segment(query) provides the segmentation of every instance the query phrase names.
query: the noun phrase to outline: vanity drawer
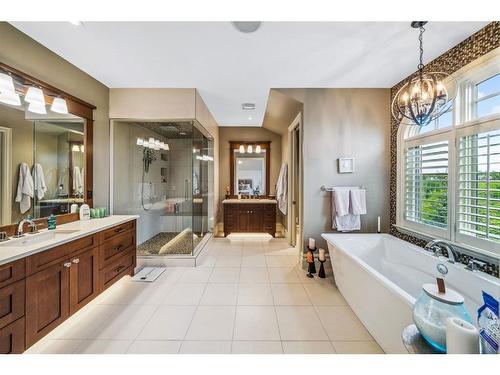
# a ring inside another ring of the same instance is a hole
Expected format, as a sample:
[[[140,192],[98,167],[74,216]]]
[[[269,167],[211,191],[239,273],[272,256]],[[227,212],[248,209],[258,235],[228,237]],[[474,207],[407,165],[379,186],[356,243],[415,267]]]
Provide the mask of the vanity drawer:
[[[33,255],[26,258],[26,265],[27,275],[30,275],[48,268],[53,265],[68,257],[75,252],[96,246],[98,245],[97,235],[93,235],[85,237],[76,240],[50,249]]]
[[[127,231],[132,230],[135,232],[136,220],[131,220],[133,221],[126,222],[106,230],[100,233],[100,243],[103,244],[108,240],[111,238],[121,234]]]
[[[135,249],[130,250],[122,256],[114,260],[102,270],[100,272],[99,282],[101,291],[105,289],[121,278],[123,276],[133,271],[133,269],[135,266]]]
[[[25,257],[14,262],[2,265],[0,265],[0,288],[6,286],[26,277]]]
[[[101,269],[106,267],[110,262],[124,254],[128,250],[135,249],[136,241],[136,236],[135,231],[129,231],[117,236],[113,237],[99,247],[99,268]]]
[[[13,322],[25,314],[25,280],[22,280],[0,289],[0,329]]]
[[[23,317],[12,323],[4,328],[0,329],[0,354],[18,354],[22,353],[25,349],[25,318]]]

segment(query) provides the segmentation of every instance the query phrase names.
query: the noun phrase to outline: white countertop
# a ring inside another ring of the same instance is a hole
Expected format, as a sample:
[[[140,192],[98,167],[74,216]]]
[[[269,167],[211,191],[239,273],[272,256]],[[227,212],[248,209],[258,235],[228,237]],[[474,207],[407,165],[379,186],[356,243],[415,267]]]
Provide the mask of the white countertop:
[[[45,229],[36,234],[27,234],[23,237],[18,239],[13,238],[4,242],[0,242],[0,265],[49,249],[54,247],[92,234],[125,222],[139,218],[139,215],[114,215],[108,217],[88,220],[84,221],[77,221],[65,224],[57,225],[56,230],[49,231]],[[24,244],[22,242],[29,242]]]
[[[257,204],[275,204],[278,202],[274,199],[226,199],[222,201],[223,204],[228,203],[237,203],[237,204],[241,203],[246,204],[244,203],[252,204],[250,203]]]

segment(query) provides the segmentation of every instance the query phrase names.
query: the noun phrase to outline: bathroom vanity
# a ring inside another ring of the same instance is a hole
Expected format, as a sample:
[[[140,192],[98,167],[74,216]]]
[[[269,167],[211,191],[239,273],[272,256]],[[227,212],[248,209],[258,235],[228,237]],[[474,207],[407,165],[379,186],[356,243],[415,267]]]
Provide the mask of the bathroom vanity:
[[[268,233],[274,237],[276,233],[276,200],[272,199],[227,199],[223,201],[224,219],[224,237],[234,232],[253,233]]]
[[[58,226],[56,230],[45,230],[35,234],[27,234],[21,238],[0,242],[0,354],[21,353],[43,337],[125,275],[133,275],[136,264],[136,216],[128,216],[122,215],[84,221],[78,221]]]

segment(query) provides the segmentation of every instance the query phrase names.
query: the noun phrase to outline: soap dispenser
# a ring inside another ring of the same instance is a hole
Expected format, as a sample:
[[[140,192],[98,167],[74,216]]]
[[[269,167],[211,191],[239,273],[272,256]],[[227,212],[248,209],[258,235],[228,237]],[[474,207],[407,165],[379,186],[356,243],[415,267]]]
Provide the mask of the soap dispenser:
[[[90,220],[90,209],[88,205],[89,204],[81,204],[79,214],[80,220]]]
[[[50,230],[55,230],[56,228],[57,223],[56,220],[56,216],[53,214],[52,214],[48,217],[47,222],[47,229]]]

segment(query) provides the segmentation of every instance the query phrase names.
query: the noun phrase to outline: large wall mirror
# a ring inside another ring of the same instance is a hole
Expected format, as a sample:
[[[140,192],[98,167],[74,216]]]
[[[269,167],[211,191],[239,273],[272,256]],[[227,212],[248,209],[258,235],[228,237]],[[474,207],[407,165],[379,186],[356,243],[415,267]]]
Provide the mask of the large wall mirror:
[[[0,227],[5,227],[18,222],[23,218],[30,216],[35,219],[47,217],[51,214],[62,215],[70,213],[70,206],[74,203],[80,205],[86,202],[91,203],[92,193],[90,186],[92,169],[91,157],[85,148],[92,148],[91,136],[92,108],[70,99],[65,100],[66,110],[59,111],[52,104],[56,96],[52,96],[47,92],[55,92],[54,88],[45,89],[40,98],[44,101],[41,106],[35,107],[27,96],[31,81],[22,76],[3,69],[0,63]],[[41,90],[42,86],[33,86]]]
[[[231,195],[251,195],[262,196],[269,195],[270,161],[270,142],[230,142],[230,183]]]

